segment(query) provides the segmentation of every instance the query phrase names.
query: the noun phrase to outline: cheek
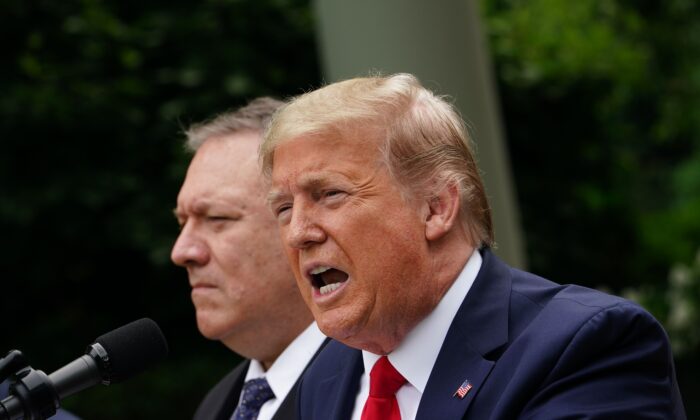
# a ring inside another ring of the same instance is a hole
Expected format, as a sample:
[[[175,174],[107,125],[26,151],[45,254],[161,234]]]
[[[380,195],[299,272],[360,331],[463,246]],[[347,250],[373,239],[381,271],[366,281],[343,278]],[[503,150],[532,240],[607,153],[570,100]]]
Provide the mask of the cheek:
[[[360,242],[366,246],[357,247],[355,254],[358,258],[355,259],[356,268],[363,280],[361,293],[357,296],[358,304],[374,299],[381,307],[393,307],[404,304],[409,300],[413,300],[408,297],[422,287],[416,283],[425,274],[416,271],[416,267],[420,267],[421,262],[426,258],[427,250],[418,229],[407,229],[403,227],[378,227]]]
[[[293,272],[295,277],[299,280],[301,279],[300,273],[299,262],[299,250],[295,248],[289,247],[285,245],[283,248],[283,256],[285,261],[290,267]]]
[[[228,248],[227,256],[232,265],[234,264],[238,266],[240,271],[244,272],[243,276],[248,278],[252,277],[264,282],[266,272],[277,272],[280,266],[279,261],[284,259],[284,252],[277,238],[277,234],[266,226],[255,225],[236,235],[231,235],[227,240]]]
[[[301,281],[297,279],[296,286],[301,297],[305,304],[312,312],[315,318],[319,315],[318,309],[314,303],[313,304],[312,293],[313,293],[310,286],[306,280]]]
[[[248,285],[236,279],[228,278],[226,281],[225,291],[222,297],[222,305],[227,307],[221,309],[228,311],[232,311],[246,301],[246,297],[250,291]]]
[[[392,274],[395,275],[399,272],[411,271],[424,249],[424,243],[418,229],[410,228],[408,224],[393,226],[385,224],[378,224],[366,230],[365,235],[352,237],[348,245],[354,249],[353,253],[356,257],[355,263],[359,265],[359,269],[375,277],[391,279]]]
[[[312,288],[308,280],[304,278],[298,269],[294,268],[292,271],[296,282],[296,286],[300,292],[303,298],[307,304],[311,304]]]

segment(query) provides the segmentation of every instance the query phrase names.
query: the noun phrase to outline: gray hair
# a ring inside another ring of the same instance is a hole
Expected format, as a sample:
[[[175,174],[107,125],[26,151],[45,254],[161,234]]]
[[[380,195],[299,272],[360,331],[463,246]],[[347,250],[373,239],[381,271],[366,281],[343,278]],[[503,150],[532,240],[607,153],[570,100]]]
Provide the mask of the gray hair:
[[[191,152],[196,152],[203,143],[211,138],[229,135],[244,131],[249,131],[264,132],[273,115],[285,102],[269,97],[259,97],[251,101],[246,105],[236,110],[228,111],[218,115],[213,118],[203,122],[194,124],[184,131],[187,138],[185,144],[186,149]]]

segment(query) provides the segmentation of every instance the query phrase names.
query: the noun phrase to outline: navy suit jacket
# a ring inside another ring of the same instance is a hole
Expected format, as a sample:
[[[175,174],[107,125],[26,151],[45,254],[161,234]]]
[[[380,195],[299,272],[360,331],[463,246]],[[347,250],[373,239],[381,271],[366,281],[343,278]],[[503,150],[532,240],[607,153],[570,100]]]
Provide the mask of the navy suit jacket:
[[[485,249],[481,269],[450,327],[426,386],[418,408],[417,419],[619,419],[685,419],[668,340],[664,330],[650,314],[632,302],[579,286],[559,285],[536,276],[509,267]],[[298,392],[300,416],[302,420],[333,420],[350,419],[364,368],[360,351],[332,340],[304,375]],[[473,386],[462,399],[454,393],[466,379]]]

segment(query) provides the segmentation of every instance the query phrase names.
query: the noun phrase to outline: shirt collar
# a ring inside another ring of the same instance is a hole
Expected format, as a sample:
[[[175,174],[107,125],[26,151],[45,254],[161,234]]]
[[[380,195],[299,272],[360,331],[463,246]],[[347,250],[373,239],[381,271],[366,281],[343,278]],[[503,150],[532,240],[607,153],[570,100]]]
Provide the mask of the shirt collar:
[[[482,258],[479,252],[475,250],[452,285],[431,313],[414,327],[396,349],[388,355],[389,361],[422,395],[449,328],[455,316],[471,287],[480,269],[482,262]],[[381,356],[363,350],[362,354],[366,375],[370,372],[375,363]]]
[[[276,398],[281,399],[285,398],[303,371],[326,337],[322,333],[314,321],[310,326],[305,329],[295,340],[291,342],[270,367],[266,372],[258,360],[251,360],[250,366],[246,375],[245,381],[265,376]]]

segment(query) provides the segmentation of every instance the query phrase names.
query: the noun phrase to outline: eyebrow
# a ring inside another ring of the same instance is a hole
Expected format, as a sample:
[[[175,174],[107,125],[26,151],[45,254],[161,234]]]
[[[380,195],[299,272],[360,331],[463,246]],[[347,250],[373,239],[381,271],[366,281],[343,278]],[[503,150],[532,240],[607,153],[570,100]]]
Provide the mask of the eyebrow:
[[[177,217],[180,215],[184,216],[189,213],[200,215],[205,213],[217,204],[209,199],[203,198],[198,198],[193,202],[182,206],[182,209],[178,204],[173,210],[173,214]]]
[[[331,175],[325,174],[318,174],[312,173],[310,174],[306,174],[300,175],[298,184],[300,185],[300,189],[307,192],[316,190],[324,187],[333,181],[337,177],[332,174]],[[275,203],[283,200],[291,194],[280,190],[276,190],[272,189],[267,196],[267,204],[270,206]]]
[[[289,195],[289,194],[286,193],[279,190],[272,190],[268,193],[267,197],[266,202],[267,200],[267,206],[270,207],[275,203],[283,200],[283,199]]]
[[[313,175],[304,176],[300,177],[301,179],[299,183],[302,189],[306,191],[313,190],[323,187],[330,182],[329,177],[324,175],[323,176]]]

